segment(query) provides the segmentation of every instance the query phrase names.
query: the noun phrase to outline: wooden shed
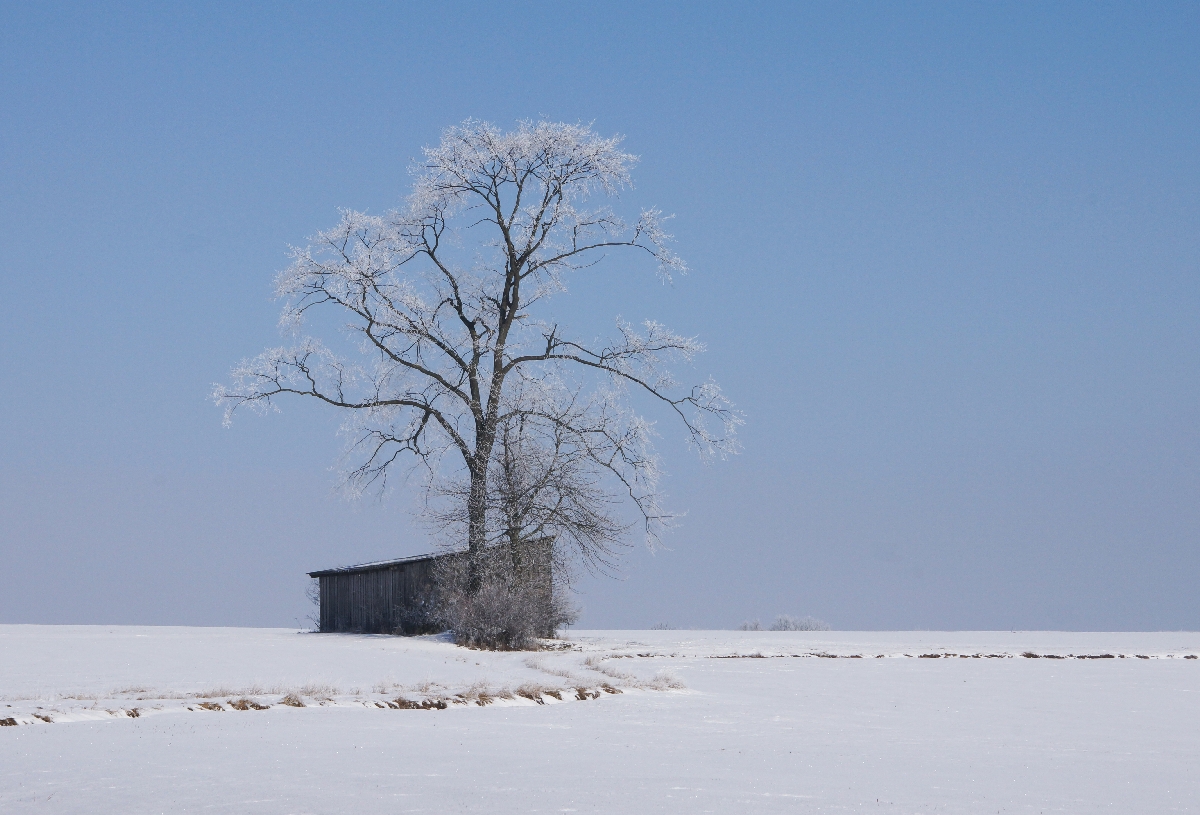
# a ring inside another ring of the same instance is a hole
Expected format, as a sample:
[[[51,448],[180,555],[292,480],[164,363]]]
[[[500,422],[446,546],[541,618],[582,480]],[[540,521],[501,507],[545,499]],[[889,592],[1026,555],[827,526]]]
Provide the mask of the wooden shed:
[[[436,565],[443,559],[464,557],[462,552],[425,555],[310,572],[309,577],[319,580],[319,632],[338,632],[404,634],[429,633],[428,613],[436,591]],[[545,538],[523,544],[521,551],[548,596],[552,589],[552,539]],[[506,557],[507,547],[491,548],[490,553]]]
[[[433,570],[438,558],[448,556],[432,554],[311,572],[308,576],[319,580],[319,631],[324,632],[395,633],[418,633],[416,623],[422,604],[429,601],[434,585]]]

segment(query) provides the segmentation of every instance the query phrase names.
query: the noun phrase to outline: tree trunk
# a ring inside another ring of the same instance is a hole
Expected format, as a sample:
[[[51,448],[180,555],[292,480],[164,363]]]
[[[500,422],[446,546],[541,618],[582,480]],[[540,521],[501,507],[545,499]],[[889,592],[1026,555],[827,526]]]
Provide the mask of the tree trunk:
[[[482,585],[486,566],[485,562],[487,533],[488,477],[490,458],[495,440],[495,423],[485,421],[482,428],[477,432],[475,454],[469,464],[471,482],[468,503],[468,589],[471,594],[476,593]]]
[[[513,530],[509,535],[509,543],[508,543],[514,578],[518,580],[523,578],[523,574],[522,543],[517,533]]]
[[[474,595],[482,586],[484,574],[484,559],[486,544],[486,517],[487,495],[486,466],[481,474],[473,467],[471,471],[471,483],[468,504],[468,592]]]

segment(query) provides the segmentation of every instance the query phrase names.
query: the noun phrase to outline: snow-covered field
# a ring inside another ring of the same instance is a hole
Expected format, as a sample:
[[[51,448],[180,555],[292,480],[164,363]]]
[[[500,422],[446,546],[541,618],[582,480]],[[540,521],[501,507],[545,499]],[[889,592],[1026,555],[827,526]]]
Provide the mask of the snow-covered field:
[[[0,626],[0,724],[0,794],[0,812],[213,812],[244,813],[550,812],[1200,812],[1200,633],[575,631],[559,649],[530,654],[470,651],[441,640],[299,633],[290,630],[129,627]]]

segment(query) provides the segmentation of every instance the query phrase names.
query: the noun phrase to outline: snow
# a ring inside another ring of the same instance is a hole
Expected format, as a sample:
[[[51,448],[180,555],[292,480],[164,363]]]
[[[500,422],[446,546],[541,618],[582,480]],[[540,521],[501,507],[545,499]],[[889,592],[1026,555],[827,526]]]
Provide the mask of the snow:
[[[320,635],[287,630],[0,625],[0,716],[20,723],[0,730],[0,812],[224,812],[235,813],[424,812],[1190,812],[1200,810],[1200,659],[1200,633],[583,631],[569,633],[565,649],[532,654],[471,651],[437,638]],[[395,709],[396,701],[445,703],[445,710]],[[243,697],[265,709],[231,709]],[[292,692],[306,707],[280,704]]]

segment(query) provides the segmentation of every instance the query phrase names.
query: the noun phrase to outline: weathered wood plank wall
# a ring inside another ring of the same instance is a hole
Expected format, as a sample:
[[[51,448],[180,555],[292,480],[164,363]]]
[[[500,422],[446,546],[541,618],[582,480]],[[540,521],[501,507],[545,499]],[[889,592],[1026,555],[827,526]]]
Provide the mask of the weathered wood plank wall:
[[[388,566],[377,569],[320,575],[320,631],[327,632],[401,633],[405,626],[405,617],[432,587],[432,567],[435,560],[431,559]]]
[[[310,573],[319,580],[320,631],[397,634],[425,633],[420,624],[419,607],[431,599],[435,585],[435,566],[441,559],[462,557],[461,552]],[[553,540],[548,538],[523,546],[524,568],[529,570],[538,585],[543,586],[548,598],[553,589]],[[507,557],[502,548],[493,550],[496,555]]]

